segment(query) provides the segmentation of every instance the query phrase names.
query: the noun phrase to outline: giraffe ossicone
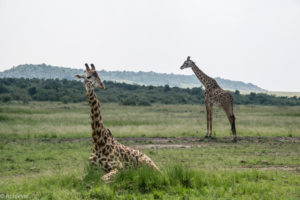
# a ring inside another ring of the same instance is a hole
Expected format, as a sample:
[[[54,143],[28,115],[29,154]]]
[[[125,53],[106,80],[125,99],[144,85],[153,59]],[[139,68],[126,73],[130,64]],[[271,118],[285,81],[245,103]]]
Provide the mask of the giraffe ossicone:
[[[110,181],[113,176],[118,173],[119,169],[125,166],[131,166],[135,167],[139,165],[144,164],[149,166],[154,169],[159,171],[158,167],[155,164],[147,155],[139,151],[126,146],[119,143],[113,136],[110,130],[104,126],[100,110],[100,104],[98,99],[94,91],[94,87],[95,88],[105,89],[105,86],[98,75],[96,71],[95,67],[92,63],[90,68],[88,64],[85,64],[86,70],[83,74],[75,76],[78,78],[84,79],[84,84],[86,91],[90,108],[90,113],[92,132],[93,146],[93,150],[89,160],[91,163],[101,167],[107,173],[101,178],[106,182]]]
[[[216,80],[212,78],[207,75],[197,67],[195,63],[190,59],[189,55],[186,60],[180,68],[180,69],[191,68],[201,83],[204,85],[205,89],[205,94],[204,92],[206,110],[207,118],[207,130],[205,138],[206,137],[211,137],[212,135],[212,117],[213,107],[214,105],[222,107],[226,114],[231,126],[231,129],[233,137],[233,141],[237,141],[237,138],[235,124],[235,117],[233,111],[233,98],[230,92],[223,90],[218,84]]]

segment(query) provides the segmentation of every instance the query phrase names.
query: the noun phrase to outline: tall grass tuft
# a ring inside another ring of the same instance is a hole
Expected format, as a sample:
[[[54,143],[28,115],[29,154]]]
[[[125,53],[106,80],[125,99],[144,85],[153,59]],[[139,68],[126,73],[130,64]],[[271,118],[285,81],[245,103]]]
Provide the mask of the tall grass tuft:
[[[153,190],[158,190],[165,189],[169,184],[168,179],[164,173],[157,172],[150,168],[146,166],[143,166],[136,169],[124,169],[120,171],[120,172],[115,178],[113,185],[114,189],[119,190],[129,190],[142,193],[147,193],[155,191]]]
[[[179,185],[183,187],[189,188],[193,188],[194,184],[194,178],[197,178],[197,174],[191,170],[189,169],[184,169],[183,166],[177,165],[174,166],[169,168],[168,168],[166,172],[170,182],[170,184],[174,186]]]
[[[91,165],[86,165],[83,176],[75,173],[67,174],[57,174],[57,176],[44,176],[21,182],[15,185],[4,185],[4,188],[0,188],[0,193],[9,194],[13,192],[28,194],[30,199],[108,199],[172,199],[179,197],[197,199],[201,198],[208,199],[283,199],[287,191],[293,194],[293,190],[286,190],[283,180],[280,179],[281,175],[275,175],[272,173],[254,170],[248,171],[222,171],[218,170],[206,171],[190,169],[179,165],[171,166],[160,172],[155,171],[145,166],[135,169],[122,169],[113,179],[110,183],[106,184],[100,179],[104,173],[98,168]],[[294,184],[300,183],[290,177],[289,182],[294,180]]]

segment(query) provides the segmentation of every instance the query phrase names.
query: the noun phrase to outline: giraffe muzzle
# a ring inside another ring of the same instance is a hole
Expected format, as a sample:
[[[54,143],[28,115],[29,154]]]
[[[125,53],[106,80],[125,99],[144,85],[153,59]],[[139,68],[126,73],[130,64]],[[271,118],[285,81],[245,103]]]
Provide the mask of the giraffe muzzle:
[[[103,89],[105,89],[105,85],[102,83],[100,84],[99,84],[98,88]]]

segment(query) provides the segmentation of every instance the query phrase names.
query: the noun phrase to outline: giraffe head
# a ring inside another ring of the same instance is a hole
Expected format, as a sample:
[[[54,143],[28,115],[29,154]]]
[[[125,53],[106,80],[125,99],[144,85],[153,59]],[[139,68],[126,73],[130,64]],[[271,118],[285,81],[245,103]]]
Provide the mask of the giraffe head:
[[[191,67],[195,64],[194,63],[190,58],[190,56],[188,56],[187,59],[180,68],[181,70],[187,68]]]
[[[79,78],[84,79],[84,82],[87,87],[92,88],[96,88],[105,89],[105,86],[98,75],[98,73],[97,73],[94,65],[92,63],[90,69],[88,64],[85,64],[86,69],[82,75],[76,75],[75,77]]]

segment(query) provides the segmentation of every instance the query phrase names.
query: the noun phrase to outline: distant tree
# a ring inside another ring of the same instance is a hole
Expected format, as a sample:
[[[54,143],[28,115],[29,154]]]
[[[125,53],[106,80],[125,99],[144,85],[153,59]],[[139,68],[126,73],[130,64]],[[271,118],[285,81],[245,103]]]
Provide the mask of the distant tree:
[[[193,95],[198,95],[203,96],[203,91],[202,87],[198,87],[190,89],[190,93]]]
[[[0,94],[7,93],[10,91],[5,87],[0,85]]]
[[[169,92],[171,90],[169,86],[170,85],[165,85],[164,88],[164,92]]]
[[[139,99],[137,103],[138,106],[151,106],[150,102],[146,99],[144,98],[140,99]]]
[[[23,104],[28,104],[30,100],[30,98],[26,96],[23,96],[21,100]]]
[[[65,104],[67,104],[71,102],[73,100],[68,96],[62,96],[61,98],[60,96],[60,101],[61,101]]]
[[[12,100],[11,96],[7,95],[5,95],[1,97],[1,101],[6,103],[7,102],[11,101]]]
[[[34,96],[32,95],[36,94],[37,91],[35,87],[32,87],[28,89],[28,92],[30,96]]]
[[[252,101],[254,101],[256,97],[256,93],[251,92],[249,96],[249,99]]]
[[[133,106],[137,105],[136,100],[132,98],[126,98],[122,100],[121,101],[121,105]]]

